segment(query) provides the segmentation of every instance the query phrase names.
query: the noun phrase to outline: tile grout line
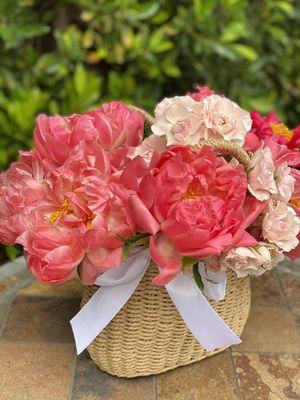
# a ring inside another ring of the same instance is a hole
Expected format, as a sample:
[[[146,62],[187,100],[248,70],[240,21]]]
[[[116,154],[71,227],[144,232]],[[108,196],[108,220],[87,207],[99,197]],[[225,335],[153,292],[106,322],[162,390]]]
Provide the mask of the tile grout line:
[[[6,308],[5,313],[0,329],[0,341],[2,342],[1,338],[2,336],[3,331],[9,316],[12,307],[13,299],[14,301],[14,296],[10,296],[12,297],[8,297],[8,303]]]
[[[241,396],[239,384],[235,369],[235,363],[234,365],[233,355],[230,347],[229,352],[229,354],[231,369],[232,374],[234,383],[235,383],[236,390],[237,400],[241,400]]]
[[[75,347],[73,363],[73,368],[71,380],[69,388],[69,393],[68,400],[72,400],[73,396],[73,392],[75,380],[76,371],[77,363],[77,358],[76,349]]]
[[[158,400],[157,397],[157,382],[155,374],[153,377],[153,400]]]

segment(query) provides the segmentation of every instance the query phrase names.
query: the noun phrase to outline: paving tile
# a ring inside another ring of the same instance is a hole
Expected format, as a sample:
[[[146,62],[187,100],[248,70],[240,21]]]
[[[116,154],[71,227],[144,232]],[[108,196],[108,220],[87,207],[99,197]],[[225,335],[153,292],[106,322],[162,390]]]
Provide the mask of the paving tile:
[[[240,389],[241,400],[300,400],[300,356],[293,355],[289,355],[245,353],[237,353],[233,354],[235,367]]]
[[[282,295],[277,279],[275,274],[271,272],[267,272],[263,275],[259,277],[253,277],[251,280],[251,300],[253,305],[272,306],[281,305],[285,305],[285,301]]]
[[[18,293],[18,295],[34,296],[45,297],[53,297],[51,296],[60,297],[81,297],[83,287],[79,280],[80,279],[73,279],[61,285],[49,285],[39,281],[35,281],[28,286],[22,289]]]
[[[297,327],[292,315],[291,314],[288,309],[276,307],[252,307],[248,321],[242,335],[243,343],[232,347],[233,351],[258,352],[291,353],[300,353],[300,337],[297,333]]]
[[[2,342],[0,345],[0,374],[1,378],[0,395],[0,400],[68,400],[74,366],[74,347],[69,344],[53,344],[47,345],[43,344],[15,343]]]
[[[232,400],[237,398],[230,359],[230,353],[227,351],[196,363],[173,370],[157,376],[157,400],[215,400],[219,399],[226,400]]]
[[[57,298],[43,298],[23,297],[19,296],[13,302],[11,308],[10,313],[5,324],[2,335],[3,340],[18,341],[66,342],[73,342],[73,337],[69,321],[79,310],[79,299]]]
[[[114,377],[100,370],[88,356],[87,352],[84,352],[77,360],[74,382],[73,391],[71,398],[73,400],[153,400],[154,394],[154,381],[152,377],[127,379]]]
[[[288,301],[291,306],[300,307],[300,276],[298,277],[292,275],[285,272],[281,272],[279,275],[280,281],[281,279],[282,286]]]
[[[24,280],[29,279],[31,279],[32,275],[30,271],[25,269],[23,269],[16,274],[11,276],[5,276],[1,278],[3,278],[0,282],[0,295],[2,294],[9,289],[15,287],[18,289]],[[0,269],[2,268],[1,266]]]

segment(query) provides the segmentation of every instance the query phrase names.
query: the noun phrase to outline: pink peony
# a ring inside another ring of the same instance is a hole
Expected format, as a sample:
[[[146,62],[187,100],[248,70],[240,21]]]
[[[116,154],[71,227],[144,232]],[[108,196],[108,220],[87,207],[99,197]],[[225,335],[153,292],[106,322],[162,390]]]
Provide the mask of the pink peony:
[[[206,146],[199,150],[192,151],[185,147],[175,147],[163,153],[158,159],[154,157],[150,172],[144,171],[142,179],[134,177],[132,185],[137,181],[139,198],[160,225],[161,233],[151,239],[150,249],[153,259],[165,272],[153,280],[158,284],[164,284],[177,274],[182,265],[181,256],[200,258],[218,255],[236,245],[248,246],[256,243],[255,239],[247,233],[246,229],[266,207],[266,205],[246,196],[247,183],[245,173],[242,166],[237,167],[227,163],[224,159],[216,156],[212,148]],[[142,219],[144,211],[139,214],[132,209],[133,220]],[[136,176],[133,165],[127,166],[129,176]],[[165,251],[170,257],[170,263],[164,255]],[[143,225],[144,230],[152,232]]]
[[[270,245],[262,242],[252,247],[237,247],[232,249],[220,257],[220,269],[224,271],[230,269],[236,272],[238,277],[244,277],[248,275],[260,276],[266,271],[274,268],[278,263],[284,259],[283,254],[279,252],[276,246]]]
[[[196,91],[191,93],[187,93],[187,95],[191,97],[194,100],[198,102],[200,102],[209,96],[215,94],[214,90],[211,89],[207,86],[196,85],[195,87]]]
[[[283,124],[278,116],[273,112],[266,116],[261,116],[257,111],[251,112],[252,123],[252,127],[251,132],[248,133],[245,144],[245,148],[248,150],[254,151],[258,149],[257,141],[260,142],[269,138],[270,138],[279,144],[284,145],[291,149],[299,149],[300,145],[300,126],[297,126],[292,132],[287,126]]]
[[[287,252],[295,248],[299,244],[297,237],[299,233],[300,229],[300,218],[297,216],[296,211],[285,203],[280,201],[272,201],[269,203],[269,207],[265,216],[263,220],[262,227],[262,231],[264,239],[268,240],[269,242],[274,244],[281,249]]]
[[[290,139],[288,143],[288,147],[292,149],[300,149],[300,125],[298,125],[293,131],[293,135],[291,139]]]

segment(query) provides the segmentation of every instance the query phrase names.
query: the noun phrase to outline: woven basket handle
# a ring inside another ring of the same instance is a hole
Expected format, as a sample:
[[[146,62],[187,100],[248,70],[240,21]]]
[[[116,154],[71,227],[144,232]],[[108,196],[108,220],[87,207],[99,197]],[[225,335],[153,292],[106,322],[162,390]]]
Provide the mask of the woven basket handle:
[[[231,155],[239,161],[245,168],[247,171],[249,168],[251,159],[246,151],[242,148],[231,142],[220,139],[212,139],[208,140],[202,140],[194,147],[201,147],[205,145],[208,145],[218,150],[223,151]],[[146,111],[136,106],[130,105],[129,108],[133,111],[137,111],[141,113],[145,118],[145,122],[150,126],[154,123],[154,117],[152,116]]]

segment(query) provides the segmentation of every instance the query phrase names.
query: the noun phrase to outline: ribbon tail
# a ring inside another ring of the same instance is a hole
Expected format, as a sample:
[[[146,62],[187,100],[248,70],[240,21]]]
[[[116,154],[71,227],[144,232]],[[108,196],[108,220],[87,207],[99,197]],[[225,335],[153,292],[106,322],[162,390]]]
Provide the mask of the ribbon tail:
[[[75,339],[77,354],[79,355],[101,332],[120,310],[132,295],[140,282],[149,264],[150,257],[147,253],[143,253],[139,258],[135,257],[134,261],[123,264],[122,267],[126,274],[126,268],[130,268],[132,270],[139,268],[139,272],[134,274],[134,278],[132,280],[123,282],[119,285],[117,281],[115,286],[103,286],[96,291],[96,292],[80,311],[76,314],[74,318],[70,321]],[[110,271],[103,273],[109,276]]]
[[[231,330],[219,316],[198,288],[192,278],[181,273],[168,284],[166,286],[167,291],[177,309],[185,323],[195,338],[205,350],[209,351],[226,346],[242,343],[241,339]]]

